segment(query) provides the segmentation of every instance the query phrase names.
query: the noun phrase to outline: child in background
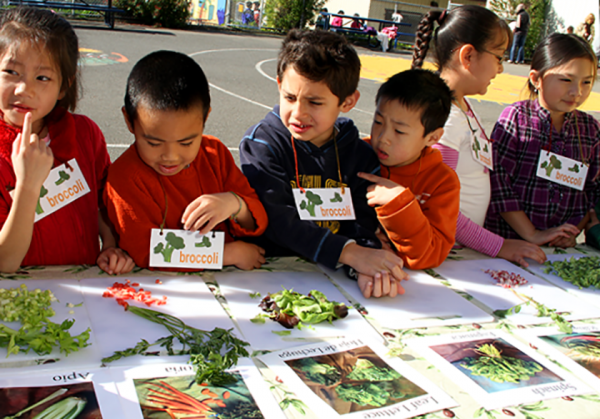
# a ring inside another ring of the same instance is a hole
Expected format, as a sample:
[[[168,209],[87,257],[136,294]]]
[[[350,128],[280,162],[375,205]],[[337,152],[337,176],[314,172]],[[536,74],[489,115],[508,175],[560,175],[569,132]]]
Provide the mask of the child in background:
[[[492,174],[492,198],[485,226],[490,230],[508,239],[521,238],[539,245],[546,244],[559,247],[575,247],[577,236],[588,222],[587,212],[593,208],[600,197],[600,181],[597,177],[600,166],[598,147],[600,125],[594,117],[576,109],[589,97],[596,76],[597,64],[595,55],[589,44],[575,35],[554,34],[540,42],[533,54],[528,84],[532,99],[514,103],[502,112],[492,134],[496,153],[494,157],[495,170]],[[552,177],[539,177],[538,167],[547,159],[549,152],[575,160],[578,164],[561,164],[556,166]],[[563,173],[569,176],[584,169],[587,165],[587,175],[584,179],[583,191],[555,182],[557,174]]]
[[[360,61],[358,55],[343,36],[329,32],[292,30],[285,39],[278,59],[277,78],[281,102],[259,123],[248,130],[240,145],[240,157],[242,169],[257,192],[269,216],[269,225],[261,242],[269,255],[299,255],[333,269],[342,263],[373,279],[360,278],[359,285],[366,297],[388,295],[395,296],[399,289],[398,281],[406,277],[401,259],[390,251],[380,249],[381,243],[376,236],[378,223],[375,211],[367,204],[366,193],[368,182],[357,177],[358,172],[379,173],[379,163],[370,146],[359,138],[359,132],[351,120],[338,117],[341,112],[346,113],[354,107],[360,95],[357,89],[360,72]],[[294,199],[293,188],[350,188],[356,220],[328,220],[316,222],[301,219]]]
[[[217,138],[203,134],[205,122],[210,112],[210,98],[208,82],[202,70],[194,60],[183,54],[170,51],[157,51],[141,59],[133,68],[128,78],[125,105],[122,109],[126,123],[136,142],[120,156],[110,168],[104,198],[110,216],[120,237],[120,246],[128,251],[137,265],[144,268],[149,266],[151,229],[162,227],[169,229],[184,229],[205,234],[213,230],[225,231],[223,265],[234,265],[242,269],[259,268],[264,261],[264,250],[255,245],[234,240],[234,237],[261,235],[267,224],[266,213],[256,194],[236,165],[230,152]]]
[[[335,16],[331,19],[330,26],[335,27],[342,27],[343,25],[343,18],[340,16]],[[343,10],[339,10],[337,14],[340,15],[345,15],[344,11]]]
[[[506,239],[483,228],[491,191],[488,166],[492,163],[488,153],[494,154],[494,146],[489,140],[465,96],[477,94],[485,94],[492,79],[503,70],[503,56],[510,42],[512,34],[505,22],[487,9],[477,6],[462,6],[449,11],[429,11],[418,27],[412,68],[420,68],[427,54],[431,40],[435,43],[434,60],[442,77],[454,93],[453,105],[441,139],[434,147],[441,151],[444,163],[455,170],[461,183],[460,208],[456,231],[456,242],[492,257],[500,257],[527,266],[524,256],[542,263],[545,259],[545,254],[539,247],[523,240]],[[433,32],[434,23],[440,26]],[[480,156],[486,157],[485,162]],[[487,150],[486,154],[480,153]]]
[[[406,267],[413,269],[426,269],[439,266],[448,255],[455,241],[456,221],[459,213],[460,183],[455,172],[442,162],[441,152],[430,147],[441,139],[451,106],[452,94],[445,82],[437,74],[424,70],[408,70],[390,77],[379,89],[376,98],[376,110],[369,141],[379,158],[383,177],[362,173],[358,176],[375,183],[368,188],[367,198],[370,205],[375,205],[379,220]]]
[[[14,272],[22,265],[98,264],[100,268],[111,274],[125,273],[133,269],[133,263],[127,254],[116,248],[111,229],[99,211],[99,200],[110,161],[103,135],[97,125],[87,117],[69,113],[76,108],[79,84],[77,63],[79,56],[77,36],[68,22],[53,12],[34,8],[16,8],[3,12],[0,25],[0,183],[0,272]],[[67,162],[75,158],[91,191],[34,223],[40,192],[52,168]],[[99,245],[99,234],[102,239],[102,252]]]

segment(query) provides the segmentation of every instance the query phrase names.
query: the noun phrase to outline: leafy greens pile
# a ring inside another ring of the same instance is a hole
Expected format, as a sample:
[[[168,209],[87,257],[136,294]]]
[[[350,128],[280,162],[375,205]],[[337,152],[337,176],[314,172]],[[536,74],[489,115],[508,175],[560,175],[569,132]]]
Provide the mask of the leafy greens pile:
[[[284,289],[283,291],[268,295],[263,299],[259,305],[265,312],[270,313],[270,318],[278,322],[286,328],[291,329],[296,326],[301,327],[303,323],[310,324],[315,324],[327,321],[331,324],[333,320],[344,318],[348,315],[348,307],[344,304],[333,301],[329,301],[325,295],[321,292],[316,290],[311,290],[307,296],[291,290]]]
[[[75,320],[66,320],[59,324],[53,322],[48,319],[56,314],[51,307],[52,302],[57,301],[51,291],[36,289],[30,291],[25,284],[21,284],[19,288],[0,289],[0,320],[7,322],[21,322],[21,327],[17,330],[0,323],[0,347],[7,348],[7,356],[21,352],[27,353],[32,350],[39,355],[49,355],[54,347],[59,347],[60,352],[67,355],[89,345],[90,328],[76,336],[71,336],[69,331]]]
[[[584,288],[594,287],[600,289],[600,257],[596,256],[588,257],[566,259],[562,261],[547,261],[543,264],[547,267],[544,270],[545,273],[551,273],[560,277],[564,280],[573,284],[581,289]]]
[[[236,382],[237,378],[225,371],[237,364],[238,359],[249,355],[245,347],[248,343],[237,338],[231,333],[231,329],[227,330],[219,328],[215,328],[210,332],[194,328],[185,324],[179,318],[153,310],[129,305],[128,311],[152,322],[163,325],[170,333],[170,335],[159,339],[152,344],[143,339],[133,348],[115,352],[112,356],[102,359],[105,364],[125,357],[137,355],[144,355],[151,346],[158,345],[167,349],[168,355],[190,355],[190,363],[196,367],[196,382],[200,384],[205,382],[216,386],[220,386]],[[176,338],[184,347],[180,350],[174,350],[173,345]]]

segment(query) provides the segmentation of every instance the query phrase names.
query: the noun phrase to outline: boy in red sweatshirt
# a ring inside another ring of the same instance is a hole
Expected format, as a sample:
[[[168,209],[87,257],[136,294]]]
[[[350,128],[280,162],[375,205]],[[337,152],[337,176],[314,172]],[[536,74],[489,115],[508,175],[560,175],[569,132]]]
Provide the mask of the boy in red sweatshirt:
[[[160,228],[190,230],[205,234],[213,230],[224,231],[223,265],[234,265],[241,269],[259,268],[265,261],[263,248],[236,239],[263,234],[268,222],[266,213],[257,195],[235,163],[227,147],[213,136],[203,134],[205,122],[210,112],[210,97],[208,81],[199,65],[190,57],[174,51],[156,51],[141,59],[133,68],[128,78],[125,105],[122,109],[128,129],[135,137],[135,143],[118,158],[109,170],[104,196],[109,216],[119,236],[120,247],[128,252],[139,267],[148,268],[150,257],[151,230]]]
[[[376,110],[369,141],[381,162],[381,177],[361,172],[359,176],[375,183],[367,189],[368,204],[376,207],[379,220],[397,253],[404,261],[405,266],[412,269],[423,269],[436,267],[445,260],[455,241],[456,222],[459,211],[460,182],[455,172],[442,162],[441,152],[430,147],[440,139],[451,108],[452,94],[445,82],[436,74],[425,70],[409,70],[393,76],[380,87],[376,97]]]

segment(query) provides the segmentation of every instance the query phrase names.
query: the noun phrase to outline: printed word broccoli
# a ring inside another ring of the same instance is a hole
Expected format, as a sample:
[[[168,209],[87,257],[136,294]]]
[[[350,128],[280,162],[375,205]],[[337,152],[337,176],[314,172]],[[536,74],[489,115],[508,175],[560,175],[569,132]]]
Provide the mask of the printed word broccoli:
[[[185,244],[183,238],[180,237],[171,232],[166,234],[165,239],[167,244],[165,246],[162,242],[157,244],[154,249],[154,253],[157,254],[162,253],[165,262],[170,263],[171,261],[172,254],[175,249],[179,250],[184,248]]]
[[[330,202],[343,202],[343,200],[340,194],[336,192],[335,193],[334,198],[330,199]]]
[[[580,169],[579,171],[579,166],[576,164],[574,164],[574,166],[570,168],[567,169],[572,172],[579,173]]]
[[[57,186],[60,185],[65,182],[65,181],[70,179],[70,175],[64,171],[59,171],[59,178],[55,183]]]
[[[43,185],[42,185],[39,196],[36,209],[36,214],[40,214],[44,213],[44,211],[40,203],[41,198],[42,198],[47,195],[48,191]]]
[[[323,202],[320,196],[310,191],[306,191],[306,196],[307,200],[303,200],[300,205],[300,209],[306,209],[311,216],[315,217],[315,206],[323,204]]]
[[[477,158],[479,158],[478,152],[482,149],[481,148],[480,144],[477,138],[475,136],[474,140],[474,144],[473,142],[472,148],[474,151]]]
[[[542,163],[540,167],[545,169],[546,171],[547,176],[550,177],[553,170],[554,169],[560,169],[562,168],[562,164],[560,160],[554,155],[552,155],[549,161],[546,161]]]
[[[199,248],[203,247],[210,248],[212,245],[208,236],[204,236],[202,241],[197,243],[195,243],[195,247]]]

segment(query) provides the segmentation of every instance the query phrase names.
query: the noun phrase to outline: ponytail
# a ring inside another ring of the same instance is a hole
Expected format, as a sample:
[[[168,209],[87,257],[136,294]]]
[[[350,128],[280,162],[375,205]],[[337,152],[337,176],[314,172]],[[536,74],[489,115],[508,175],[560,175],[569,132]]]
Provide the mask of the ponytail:
[[[499,33],[504,35],[499,45],[503,44],[507,38],[510,45],[512,38],[512,33],[505,21],[501,19],[491,11],[481,6],[467,5],[450,10],[428,12],[421,21],[417,29],[413,57],[412,68],[421,68],[429,50],[432,40],[434,51],[433,58],[439,72],[447,64],[456,48],[466,44],[472,45],[476,50],[480,52],[490,48],[489,44],[497,39]],[[434,25],[437,21],[439,26],[434,30]]]

